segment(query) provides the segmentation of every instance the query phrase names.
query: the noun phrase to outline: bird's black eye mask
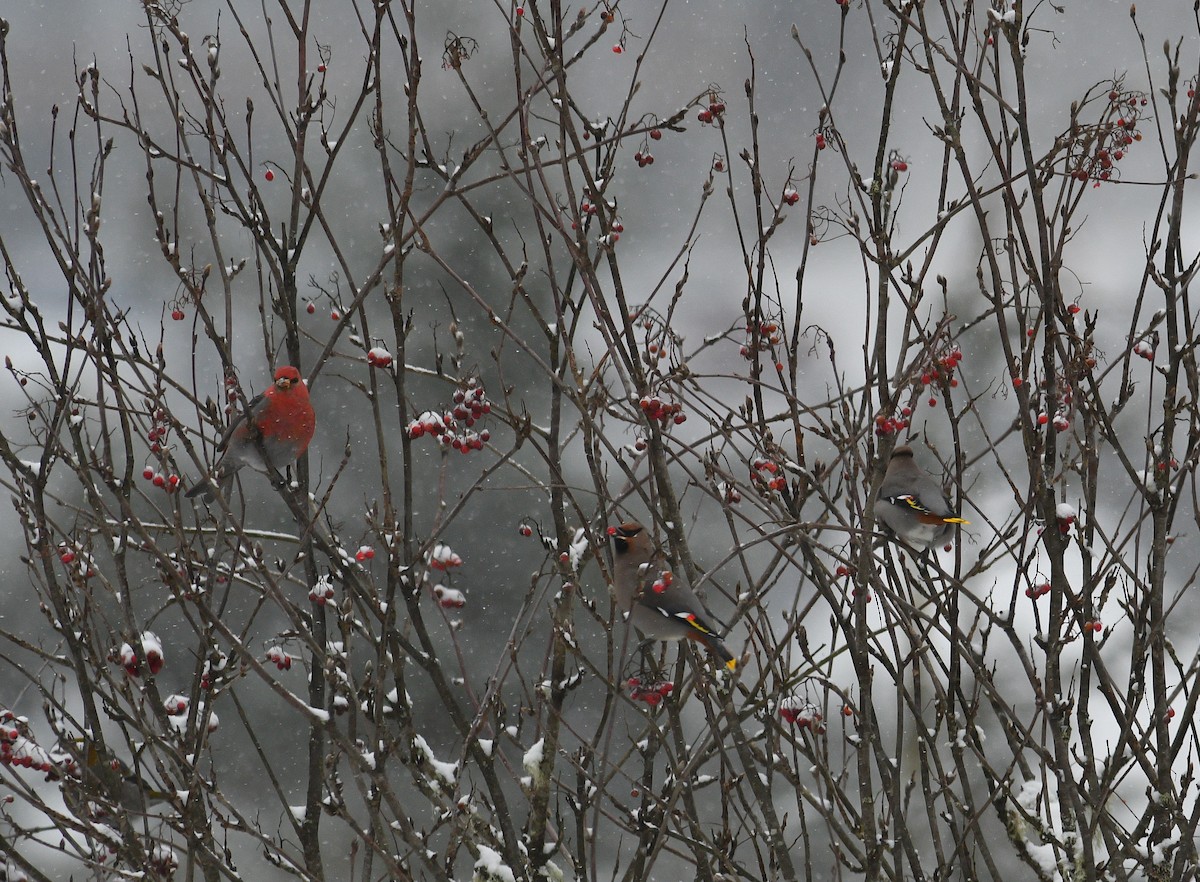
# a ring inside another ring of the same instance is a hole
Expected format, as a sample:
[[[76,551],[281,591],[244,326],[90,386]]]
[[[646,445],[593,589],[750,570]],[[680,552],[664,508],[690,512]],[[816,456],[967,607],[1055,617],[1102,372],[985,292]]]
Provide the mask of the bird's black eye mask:
[[[615,548],[619,552],[623,553],[628,551],[628,541],[642,532],[644,528],[639,525],[633,524],[623,524],[619,526],[609,528],[610,535],[612,536]]]

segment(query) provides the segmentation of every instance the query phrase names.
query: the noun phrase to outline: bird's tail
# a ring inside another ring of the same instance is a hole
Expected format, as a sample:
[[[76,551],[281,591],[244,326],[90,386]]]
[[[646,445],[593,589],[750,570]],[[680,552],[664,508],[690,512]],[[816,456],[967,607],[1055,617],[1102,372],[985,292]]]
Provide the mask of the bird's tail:
[[[706,634],[694,638],[703,645],[712,654],[721,660],[725,668],[732,671],[738,667],[738,660],[728,649],[720,638],[711,634]]]
[[[201,496],[204,502],[212,502],[215,498],[211,483],[207,478],[186,491],[184,495],[189,499]]]
[[[201,497],[204,502],[211,503],[215,501],[214,482],[228,501],[230,497],[230,492],[233,487],[234,472],[224,473],[219,467],[216,474],[210,477],[206,477],[199,483],[187,490],[185,494],[187,498]]]

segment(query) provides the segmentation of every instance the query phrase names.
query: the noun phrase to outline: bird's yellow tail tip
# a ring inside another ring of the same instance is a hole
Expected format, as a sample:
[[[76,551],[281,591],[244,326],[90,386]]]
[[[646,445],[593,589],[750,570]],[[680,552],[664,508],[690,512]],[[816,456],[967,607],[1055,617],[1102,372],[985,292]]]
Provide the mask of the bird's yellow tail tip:
[[[725,664],[726,668],[731,671],[736,670],[738,663],[737,658],[730,658]]]
[[[956,517],[949,517],[943,519],[944,523],[957,524],[968,525],[971,523],[969,521],[962,518]]]

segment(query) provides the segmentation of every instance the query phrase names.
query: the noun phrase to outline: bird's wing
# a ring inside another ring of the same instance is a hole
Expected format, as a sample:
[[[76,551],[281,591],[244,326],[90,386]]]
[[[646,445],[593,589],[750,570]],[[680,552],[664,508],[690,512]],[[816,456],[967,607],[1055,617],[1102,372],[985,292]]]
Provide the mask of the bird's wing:
[[[668,593],[658,594],[647,584],[639,600],[642,605],[664,617],[688,626],[696,630],[699,634],[719,638],[723,637],[723,632],[712,625],[697,611],[701,607],[697,598],[694,602],[672,597]]]
[[[884,501],[909,510],[923,523],[968,523],[967,521],[954,515],[950,509],[948,502],[944,499],[939,500],[941,511],[934,510],[924,503],[917,494],[909,493],[882,497]]]
[[[247,413],[256,416],[266,404],[265,393],[260,393],[250,400],[245,408],[240,411],[235,419],[229,424],[216,447],[217,452],[223,452],[227,447],[230,441],[239,430],[243,431]]]

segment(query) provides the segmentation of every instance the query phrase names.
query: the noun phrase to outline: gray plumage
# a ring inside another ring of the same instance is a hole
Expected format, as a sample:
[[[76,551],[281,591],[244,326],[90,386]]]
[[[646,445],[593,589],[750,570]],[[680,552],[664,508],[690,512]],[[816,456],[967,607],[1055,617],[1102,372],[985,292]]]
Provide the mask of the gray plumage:
[[[661,562],[656,562],[655,549],[644,527],[636,522],[627,522],[610,530],[614,551],[614,588],[618,604],[633,624],[647,639],[668,641],[690,639],[700,643],[729,669],[736,668],[737,660],[724,645],[721,633],[707,620],[701,603],[693,591],[679,580],[662,580]]]
[[[72,744],[71,756],[75,761],[75,774],[66,776],[61,784],[64,801],[73,814],[81,818],[105,817],[115,811],[145,814],[148,806],[169,800],[172,794],[157,789],[134,773],[127,763],[120,759],[102,752],[90,741],[79,740]]]
[[[970,523],[957,516],[939,484],[916,464],[912,447],[902,444],[894,449],[881,485],[875,511],[879,520],[901,541],[921,551],[948,540],[956,524]]]

